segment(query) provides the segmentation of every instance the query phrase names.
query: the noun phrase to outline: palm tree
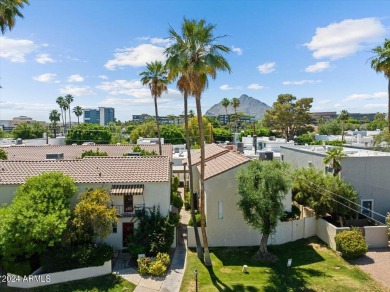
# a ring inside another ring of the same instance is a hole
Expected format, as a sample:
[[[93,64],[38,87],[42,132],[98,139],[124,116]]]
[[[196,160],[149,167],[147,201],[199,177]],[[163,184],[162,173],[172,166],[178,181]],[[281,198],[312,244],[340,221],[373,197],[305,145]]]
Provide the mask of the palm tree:
[[[374,54],[375,52],[375,57],[372,58],[371,62],[371,66],[377,73],[382,72],[388,80],[388,133],[390,133],[390,39],[385,39],[385,41],[383,47],[379,46],[371,50]]]
[[[204,133],[202,117],[201,101],[201,97],[208,84],[208,77],[215,79],[219,70],[224,71],[231,71],[230,66],[221,53],[226,53],[230,51],[228,47],[215,43],[221,36],[214,37],[213,32],[216,26],[212,24],[207,24],[205,20],[196,21],[184,19],[181,31],[182,35],[178,34],[172,27],[169,30],[170,38],[172,45],[166,49],[165,53],[168,57],[167,62],[167,67],[171,70],[173,75],[181,74],[187,79],[189,91],[188,94],[195,96],[199,131],[199,140],[201,149],[200,192],[201,204],[200,208],[201,220],[201,227],[204,247],[205,265],[211,265],[211,262],[205,225],[205,200],[204,187],[205,165],[205,156]]]
[[[49,115],[49,120],[51,121],[54,134],[54,138],[58,137],[57,136],[57,123],[58,121],[59,123],[61,114],[56,110],[52,110]]]
[[[69,128],[71,128],[71,108],[70,106],[74,99],[74,97],[72,95],[68,94],[66,95],[65,96],[65,100],[67,104],[67,107],[69,111]]]
[[[203,259],[203,253],[199,235],[197,225],[195,212],[194,199],[193,174],[192,168],[191,153],[191,142],[189,132],[189,128],[188,121],[189,117],[188,112],[188,98],[190,89],[189,82],[182,74],[177,83],[178,90],[183,94],[184,100],[184,114],[185,128],[186,142],[187,156],[187,160],[189,175],[190,204],[191,210],[191,214],[194,230],[197,251],[197,255],[199,259]]]
[[[79,124],[79,117],[83,114],[83,110],[81,106],[76,106],[73,108],[73,112],[76,116],[78,120],[78,126]]]
[[[157,102],[157,98],[161,96],[164,91],[167,92],[167,83],[168,85],[167,71],[164,65],[159,61],[155,61],[147,64],[146,65],[147,70],[138,75],[142,76],[141,81],[144,86],[148,84],[152,95],[154,99],[155,113],[156,122],[158,135],[159,145],[159,154],[162,155],[161,136],[160,132],[158,111]]]
[[[222,106],[225,107],[226,115],[228,115],[227,108],[230,104],[230,100],[227,98],[223,98],[222,102]]]
[[[344,137],[345,125],[348,120],[350,117],[350,116],[347,110],[342,110],[339,115],[338,118],[338,119],[341,123],[342,133],[342,141],[344,141]]]
[[[326,153],[327,156],[323,159],[323,163],[332,167],[333,171],[333,176],[338,176],[338,175],[342,169],[341,164],[341,160],[342,158],[348,156],[343,152],[343,148],[333,148],[329,150]]]
[[[188,114],[189,112],[189,118],[193,118],[195,115],[194,111],[193,110],[189,110]]]
[[[238,98],[234,98],[231,100],[231,104],[234,109],[235,115],[235,132],[237,132],[237,106],[238,108],[240,104],[240,100]],[[234,142],[235,144],[235,140],[234,138]]]
[[[23,18],[23,14],[20,12],[19,8],[24,8],[24,4],[30,5],[28,0],[1,0],[0,3],[0,28],[2,32],[3,36],[5,32],[7,27],[11,31],[13,28],[15,24],[16,18],[16,16]]]
[[[62,119],[63,129],[65,129],[65,125],[63,112],[64,108],[65,102],[64,98],[61,96],[59,96],[56,100],[56,102],[59,106],[61,111],[61,115]]]

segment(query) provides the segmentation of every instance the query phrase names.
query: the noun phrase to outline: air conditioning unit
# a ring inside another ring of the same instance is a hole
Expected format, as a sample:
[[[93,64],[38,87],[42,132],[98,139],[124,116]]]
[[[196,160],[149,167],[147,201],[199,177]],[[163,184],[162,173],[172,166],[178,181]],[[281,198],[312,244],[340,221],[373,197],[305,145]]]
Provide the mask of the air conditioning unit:
[[[239,141],[236,145],[237,147],[237,151],[241,153],[244,153],[244,143],[240,142]]]
[[[262,160],[273,160],[273,152],[271,151],[260,151],[259,154],[259,159]]]
[[[46,160],[63,160],[64,158],[64,153],[47,153],[46,156]]]
[[[127,156],[141,156],[141,153],[139,152],[129,152],[128,151]]]

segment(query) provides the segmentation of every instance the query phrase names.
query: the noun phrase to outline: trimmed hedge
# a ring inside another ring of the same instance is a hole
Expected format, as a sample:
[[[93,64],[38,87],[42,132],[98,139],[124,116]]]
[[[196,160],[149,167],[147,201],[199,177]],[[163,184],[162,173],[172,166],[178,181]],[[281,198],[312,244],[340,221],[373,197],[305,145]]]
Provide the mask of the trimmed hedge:
[[[107,261],[111,259],[113,254],[113,249],[110,245],[103,243],[95,244],[77,246],[73,247],[60,247],[54,248],[49,251],[43,255],[41,259],[42,263],[42,266],[46,272],[55,272],[69,270],[86,267],[95,266],[101,266]]]
[[[368,250],[368,246],[362,234],[359,229],[353,229],[338,233],[335,238],[336,246],[337,250],[341,252],[342,256],[347,259],[352,259],[357,258],[365,254]]]

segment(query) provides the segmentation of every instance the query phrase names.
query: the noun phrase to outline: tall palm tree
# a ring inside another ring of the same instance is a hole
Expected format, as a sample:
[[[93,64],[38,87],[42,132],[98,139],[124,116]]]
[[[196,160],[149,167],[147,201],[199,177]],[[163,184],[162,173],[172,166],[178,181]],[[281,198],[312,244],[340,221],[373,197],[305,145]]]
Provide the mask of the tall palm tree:
[[[189,118],[193,118],[195,115],[194,111],[193,110],[189,110],[188,115],[189,113]]]
[[[189,180],[190,200],[191,214],[194,230],[197,251],[197,255],[199,259],[203,259],[203,253],[199,235],[197,225],[195,212],[194,197],[193,177],[191,153],[191,142],[189,132],[189,127],[188,122],[189,118],[188,111],[188,99],[190,88],[188,80],[183,76],[182,74],[177,83],[178,90],[183,94],[184,100],[184,114],[185,128],[186,142],[187,156],[189,176]]]
[[[83,110],[81,106],[76,106],[73,108],[73,112],[76,116],[78,121],[78,126],[79,124],[79,117],[83,114]]]
[[[348,120],[350,117],[350,116],[347,110],[342,110],[339,115],[338,118],[338,119],[341,123],[342,133],[342,141],[344,141],[344,137],[345,125]]]
[[[74,99],[74,97],[72,95],[68,94],[66,95],[64,96],[66,97],[64,97],[67,104],[67,106],[69,113],[69,128],[71,128],[71,106],[70,106]]]
[[[203,126],[201,103],[201,97],[208,84],[208,77],[215,79],[219,70],[224,71],[231,71],[230,66],[222,54],[231,51],[228,47],[215,43],[221,36],[214,37],[213,32],[216,26],[212,24],[207,24],[205,20],[196,21],[184,19],[180,35],[171,27],[169,31],[170,38],[172,45],[166,49],[165,53],[168,57],[167,62],[167,66],[174,74],[181,74],[188,80],[189,94],[195,97],[199,130],[199,139],[201,151],[200,192],[201,204],[200,208],[201,218],[201,227],[204,247],[205,265],[212,265],[209,251],[205,223],[205,196],[204,191],[205,157],[204,132]]]
[[[157,102],[157,98],[161,96],[163,92],[167,92],[167,83],[168,85],[167,71],[164,65],[159,61],[154,61],[146,64],[146,71],[140,73],[139,75],[142,76],[141,81],[143,85],[149,85],[150,90],[153,97],[154,98],[155,114],[158,135],[159,147],[159,154],[162,155],[161,136],[160,132],[158,111]]]
[[[237,132],[237,108],[238,108],[240,104],[240,100],[238,98],[234,98],[231,100],[231,104],[234,109],[235,115],[235,132]],[[235,143],[235,138],[234,141]]]
[[[54,138],[58,137],[57,136],[57,123],[58,121],[59,123],[61,114],[56,110],[52,110],[49,115],[49,120],[51,121],[54,134]]]
[[[59,96],[56,100],[56,102],[59,106],[61,111],[61,115],[62,119],[63,129],[65,129],[65,125],[63,112],[64,108],[65,102],[64,98],[61,96]]]
[[[388,133],[390,133],[390,39],[385,39],[385,41],[383,47],[379,46],[373,49],[372,48],[372,52],[376,55],[372,58],[371,62],[371,66],[377,73],[382,72],[388,80]]]
[[[25,4],[29,5],[29,1],[27,0],[0,0],[0,28],[3,36],[7,28],[11,31],[13,28],[15,24],[16,18],[16,16],[23,18],[23,14],[21,13],[19,9],[24,7]]]
[[[341,164],[341,160],[342,158],[348,156],[343,152],[343,148],[339,148],[333,148],[327,151],[326,154],[327,156],[323,159],[323,163],[332,167],[333,171],[333,176],[338,176],[338,175],[342,169]]]

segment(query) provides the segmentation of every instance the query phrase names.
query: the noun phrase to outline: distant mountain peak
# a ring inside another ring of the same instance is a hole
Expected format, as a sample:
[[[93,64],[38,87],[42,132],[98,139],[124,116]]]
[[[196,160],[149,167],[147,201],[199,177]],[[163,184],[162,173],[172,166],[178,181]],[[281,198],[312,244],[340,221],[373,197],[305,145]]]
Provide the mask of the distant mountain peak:
[[[251,116],[254,116],[258,120],[262,119],[267,109],[271,109],[271,107],[257,99],[251,97],[246,94],[242,94],[239,98],[241,106],[237,107],[237,112],[243,112]],[[226,114],[226,109],[222,105],[222,98],[219,103],[214,105],[208,110],[207,109],[206,115],[211,116],[215,116],[222,115]],[[227,108],[227,114],[234,114],[234,109],[230,104]]]

